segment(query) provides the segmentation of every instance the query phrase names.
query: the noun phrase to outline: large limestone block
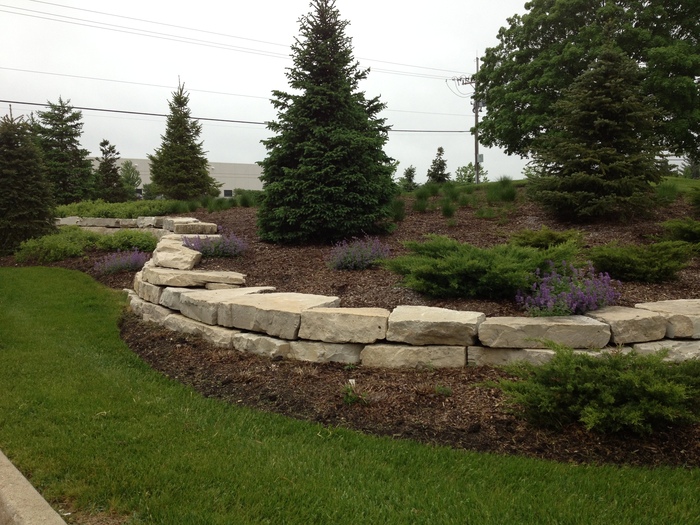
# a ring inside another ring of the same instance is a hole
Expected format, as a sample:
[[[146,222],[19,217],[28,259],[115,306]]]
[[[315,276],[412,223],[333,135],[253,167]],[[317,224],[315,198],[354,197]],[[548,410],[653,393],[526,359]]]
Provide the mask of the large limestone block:
[[[159,305],[163,287],[151,284],[143,280],[143,271],[136,273],[134,279],[134,290],[137,295],[146,301]]]
[[[391,368],[404,367],[433,367],[437,368],[456,367],[462,367],[466,365],[466,348],[462,346],[413,346],[393,344],[375,344],[365,346],[360,355],[362,366]]]
[[[172,232],[179,234],[216,234],[218,230],[217,224],[211,223],[198,222],[196,223],[174,224]]]
[[[563,316],[559,317],[498,317],[488,318],[481,323],[478,330],[478,335],[482,345],[494,348],[546,348],[545,341],[550,341],[573,348],[601,348],[607,345],[610,340],[610,327],[606,324],[584,316]]]
[[[153,253],[152,259],[157,267],[170,268],[180,270],[191,270],[200,263],[202,256],[201,252],[188,248],[182,244],[182,240],[163,238],[158,243]]]
[[[228,348],[233,348],[233,337],[241,332],[217,326],[212,326],[189,318],[179,314],[171,314],[164,319],[163,326],[173,331],[181,333],[196,335],[217,346]]]
[[[86,227],[92,227],[115,228],[119,227],[118,221],[120,220],[113,218],[98,218],[88,217],[81,220],[81,226]]]
[[[623,344],[658,340],[665,337],[667,323],[665,318],[659,314],[647,310],[617,306],[610,306],[586,313],[586,316],[609,325],[611,330],[611,342],[615,344]]]
[[[125,218],[119,218],[121,219],[117,219],[117,224],[119,228],[136,228],[138,227],[138,223],[137,219]]]
[[[132,311],[137,315],[142,317],[143,307],[147,302],[142,299],[134,292],[133,294],[129,294],[129,305]]]
[[[268,287],[246,287],[242,288],[217,290],[200,290],[180,292],[179,298],[180,312],[185,316],[202,322],[210,325],[214,325],[218,324],[218,314],[220,303],[230,301],[245,295],[254,294],[269,290],[274,288]]]
[[[635,304],[635,307],[651,311],[664,316],[667,321],[667,325],[666,338],[687,338],[700,339],[700,299],[684,299],[680,300],[670,300]]]
[[[163,220],[162,228],[171,232],[174,232],[176,225],[191,224],[200,222],[198,219],[189,217],[165,217]]]
[[[289,355],[290,347],[289,341],[284,340],[253,333],[239,333],[233,336],[233,347],[239,351],[270,357],[282,357],[286,358]]]
[[[179,287],[167,287],[162,290],[159,304],[172,310],[180,311],[181,307],[181,296],[183,293],[192,292],[194,289]]]
[[[541,365],[550,361],[555,355],[554,350],[542,349],[529,349],[491,348],[476,346],[469,346],[467,349],[467,361],[469,365],[480,366],[484,365],[493,366],[499,366],[521,362],[530,363],[536,365]]]
[[[245,275],[237,272],[192,270],[188,271],[152,266],[144,266],[142,278],[146,282],[160,286],[187,287],[203,287],[208,283],[220,283],[241,285],[245,284]]]
[[[334,297],[296,293],[271,293],[267,294],[246,295],[228,301],[228,311],[224,311],[219,320],[219,325],[263,333],[273,336],[291,340],[297,339],[301,320],[301,312],[310,308],[339,306],[340,298]]]
[[[145,302],[142,307],[141,311],[141,315],[143,320],[148,322],[152,322],[162,324],[167,317],[173,313],[173,311],[167,308],[149,302]]]
[[[389,316],[387,337],[387,341],[406,343],[413,345],[452,345],[467,346],[475,343],[479,325],[487,318],[483,313],[466,311],[458,311],[442,308],[419,306],[397,306]]]
[[[335,362],[355,364],[360,362],[360,354],[365,345],[350,343],[331,343],[300,340],[290,342],[290,349],[288,357],[292,359],[322,363],[327,362]]]
[[[380,308],[313,308],[302,312],[299,338],[332,343],[372,343],[386,337],[388,320],[390,311]]]
[[[659,350],[668,349],[668,354],[665,360],[679,362],[691,359],[700,359],[700,341],[688,341],[666,340],[644,343],[640,343],[633,345],[633,350],[640,354],[648,354],[658,352]]]
[[[162,228],[163,226],[164,218],[162,217],[151,216],[147,217],[143,216],[136,219],[138,229],[139,228]]]

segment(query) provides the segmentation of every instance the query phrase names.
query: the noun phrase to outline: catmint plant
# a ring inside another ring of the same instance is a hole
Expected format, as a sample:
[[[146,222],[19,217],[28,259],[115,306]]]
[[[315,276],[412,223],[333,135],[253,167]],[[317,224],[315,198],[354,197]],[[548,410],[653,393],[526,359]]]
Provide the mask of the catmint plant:
[[[516,297],[516,302],[520,305],[532,316],[545,316],[578,315],[604,307],[616,304],[620,297],[620,293],[614,288],[620,285],[619,281],[614,280],[606,273],[595,273],[594,268],[590,264],[585,268],[578,268],[563,261],[560,270],[550,260],[550,271],[542,273],[539,269],[535,272],[535,278],[528,294],[519,291]]]
[[[141,251],[136,248],[130,251],[118,251],[107,255],[98,260],[94,266],[95,272],[101,275],[112,274],[121,272],[138,271],[142,269],[144,265],[150,258],[150,254]]]
[[[244,241],[233,234],[224,234],[217,237],[211,237],[189,236],[183,238],[183,245],[188,248],[201,252],[203,257],[235,257],[239,256],[248,248]]]
[[[334,269],[339,270],[360,270],[368,268],[374,265],[381,259],[388,257],[390,253],[390,249],[388,245],[382,242],[377,237],[365,237],[364,239],[354,238],[350,241],[345,240],[336,244],[332,249],[329,261],[329,266]]]

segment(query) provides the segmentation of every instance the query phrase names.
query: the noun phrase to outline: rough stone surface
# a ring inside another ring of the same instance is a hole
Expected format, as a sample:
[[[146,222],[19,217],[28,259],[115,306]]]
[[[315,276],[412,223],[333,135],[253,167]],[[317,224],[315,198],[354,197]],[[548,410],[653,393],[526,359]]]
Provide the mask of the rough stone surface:
[[[198,219],[189,217],[164,217],[163,220],[162,228],[171,232],[174,232],[176,225],[180,225],[196,223],[200,222]]]
[[[487,318],[483,313],[477,312],[451,310],[443,308],[419,306],[397,306],[389,316],[386,340],[394,342],[407,343],[413,345],[452,345],[467,346],[475,343],[479,325]]]
[[[162,325],[169,329],[177,332],[201,336],[206,340],[218,346],[228,348],[233,348],[233,337],[241,332],[217,326],[211,326],[207,324],[191,319],[179,314],[171,314],[165,318]]]
[[[215,290],[234,289],[242,287],[240,285],[236,285],[221,283],[206,283],[205,285],[205,289],[210,290]],[[270,288],[274,290],[274,287],[268,287]]]
[[[218,226],[213,223],[209,223],[200,222],[196,223],[188,223],[174,224],[172,232],[180,234],[216,234],[218,230]]]
[[[479,339],[482,345],[494,348],[530,348],[535,349],[546,348],[545,341],[552,341],[573,348],[601,348],[607,345],[610,339],[610,328],[606,324],[584,316],[563,316],[559,317],[498,317],[488,318],[480,324],[478,332]]]
[[[373,343],[386,337],[388,320],[390,312],[386,309],[376,308],[319,308],[304,310],[301,314],[301,323],[298,338],[333,343]]]
[[[644,309],[615,306],[610,306],[586,313],[586,316],[609,325],[611,332],[611,342],[615,344],[623,344],[658,340],[665,337],[667,326],[666,318],[658,314]]]
[[[134,278],[134,290],[139,297],[151,303],[159,304],[163,288],[159,286],[151,284],[143,280],[143,272],[138,272]]]
[[[160,305],[170,309],[179,311],[181,308],[181,294],[194,291],[192,288],[174,287],[165,287],[162,291],[159,303]]]
[[[227,305],[230,310],[224,313],[219,320],[219,324],[236,328],[263,333],[273,336],[291,340],[297,339],[301,320],[301,312],[309,308],[324,307],[339,307],[339,298],[325,296],[295,293],[270,293],[266,294],[248,295],[230,300]]]
[[[200,263],[202,256],[201,252],[185,247],[180,240],[166,238],[162,238],[158,243],[153,253],[152,259],[157,267],[170,268],[180,270],[191,270]]]
[[[433,367],[437,368],[450,367],[464,367],[466,363],[466,347],[462,346],[410,346],[395,344],[375,344],[365,346],[360,355],[362,366],[391,368],[402,367]]]
[[[208,283],[220,283],[240,285],[245,284],[245,275],[236,272],[224,271],[215,272],[194,270],[186,271],[150,266],[144,266],[142,277],[144,281],[155,285],[164,286],[187,287],[203,287]]]
[[[162,324],[167,317],[173,313],[173,311],[167,308],[149,302],[145,302],[142,306],[141,310],[141,314],[144,321],[152,322]]]
[[[537,365],[545,364],[551,360],[555,354],[554,350],[542,349],[523,349],[501,348],[490,348],[478,346],[469,346],[467,349],[467,361],[469,365],[479,366],[483,365],[498,366],[509,364],[516,362],[525,362]]]
[[[640,354],[648,354],[657,352],[663,349],[668,349],[668,355],[665,359],[669,361],[678,362],[691,359],[700,359],[700,341],[695,340],[691,341],[663,340],[651,342],[634,344],[633,349]]]
[[[123,228],[138,228],[138,219],[121,218],[117,220],[118,227]]]
[[[288,341],[253,333],[236,333],[233,338],[233,346],[236,350],[270,357],[288,357],[290,349],[290,345]]]
[[[311,341],[298,340],[290,342],[290,349],[288,357],[292,359],[315,362],[335,362],[355,364],[360,362],[360,354],[365,345],[361,344],[345,343],[331,343]]]
[[[667,320],[667,325],[666,338],[687,338],[700,339],[700,299],[684,299],[682,300],[671,300],[643,303],[639,303],[635,305],[636,308],[645,309],[663,315]]]
[[[148,216],[150,217],[143,216],[136,219],[138,228],[163,228],[163,222],[164,218],[162,217]]]
[[[243,288],[216,290],[191,290],[187,292],[181,292],[179,298],[180,312],[187,317],[197,320],[210,325],[214,325],[218,324],[218,313],[220,305],[236,299],[245,295],[260,293],[271,289],[270,287],[245,287]]]

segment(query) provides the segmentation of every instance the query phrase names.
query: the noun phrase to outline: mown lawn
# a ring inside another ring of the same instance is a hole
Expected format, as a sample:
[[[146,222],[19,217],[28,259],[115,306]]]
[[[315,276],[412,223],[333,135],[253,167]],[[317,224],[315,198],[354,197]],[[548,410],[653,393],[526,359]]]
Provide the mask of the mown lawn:
[[[190,389],[147,368],[119,339],[117,323],[125,303],[123,295],[105,288],[81,273],[52,268],[0,268],[0,447],[52,504],[124,515],[133,523],[202,524],[424,523],[433,524],[700,524],[700,469],[643,469],[565,465],[527,459],[484,455],[366,436],[337,428],[327,428],[205,399]]]

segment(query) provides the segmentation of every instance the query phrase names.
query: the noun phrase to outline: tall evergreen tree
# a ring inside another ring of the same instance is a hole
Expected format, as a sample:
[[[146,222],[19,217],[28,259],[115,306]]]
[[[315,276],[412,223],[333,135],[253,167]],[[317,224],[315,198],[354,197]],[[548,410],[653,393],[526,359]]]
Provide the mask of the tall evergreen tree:
[[[42,151],[48,179],[52,186],[53,195],[57,204],[66,204],[80,201],[89,198],[93,189],[93,171],[88,151],[80,146],[83,125],[82,112],[75,110],[69,105],[70,100],[64,102],[60,96],[57,104],[48,102],[49,110],[38,112],[38,122],[36,122],[36,131],[39,145]]]
[[[450,178],[450,173],[446,172],[447,163],[444,157],[444,150],[442,147],[438,147],[436,156],[433,160],[427,174],[427,178],[428,182],[439,183],[447,182]]]
[[[299,243],[314,241],[334,241],[355,235],[387,230],[390,214],[389,205],[396,190],[392,180],[394,168],[383,148],[388,139],[389,128],[378,114],[385,106],[377,97],[369,99],[358,88],[359,82],[367,77],[369,70],[360,68],[353,56],[351,40],[345,33],[348,22],[341,19],[334,0],[311,0],[312,12],[300,18],[300,35],[292,46],[293,66],[286,73],[293,94],[274,90],[272,102],[278,113],[277,121],[269,122],[267,127],[277,135],[262,141],[268,151],[267,157],[260,163],[263,169],[263,193],[258,213],[260,238],[270,242]]]
[[[532,142],[536,161],[544,175],[530,179],[529,191],[534,198],[559,215],[566,218],[625,218],[648,211],[652,205],[651,184],[659,182],[664,172],[665,163],[658,160],[662,152],[661,139],[655,132],[658,113],[649,97],[642,94],[639,81],[641,74],[637,63],[612,44],[604,47],[585,72],[578,77],[555,105],[552,129]]]
[[[211,177],[208,170],[209,164],[203,149],[203,143],[199,139],[201,132],[201,123],[191,118],[191,112],[188,106],[189,96],[184,89],[184,84],[179,84],[177,91],[172,93],[172,100],[168,102],[170,111],[166,124],[165,134],[161,136],[162,140],[161,146],[153,154],[148,156],[150,163],[151,180],[158,192],[167,198],[182,200],[188,200],[208,196],[218,196],[220,184]]]
[[[14,119],[10,116],[5,116],[0,121],[0,202],[0,254],[5,255],[13,252],[22,241],[52,232],[55,228],[54,203],[45,173],[40,151],[35,142],[31,127],[20,118]]]
[[[95,175],[95,197],[100,198],[108,202],[123,202],[129,200],[130,195],[129,190],[124,184],[120,174],[118,163],[119,159],[119,153],[114,146],[107,139],[103,139],[100,143],[100,149],[102,156],[96,159],[99,163]]]

